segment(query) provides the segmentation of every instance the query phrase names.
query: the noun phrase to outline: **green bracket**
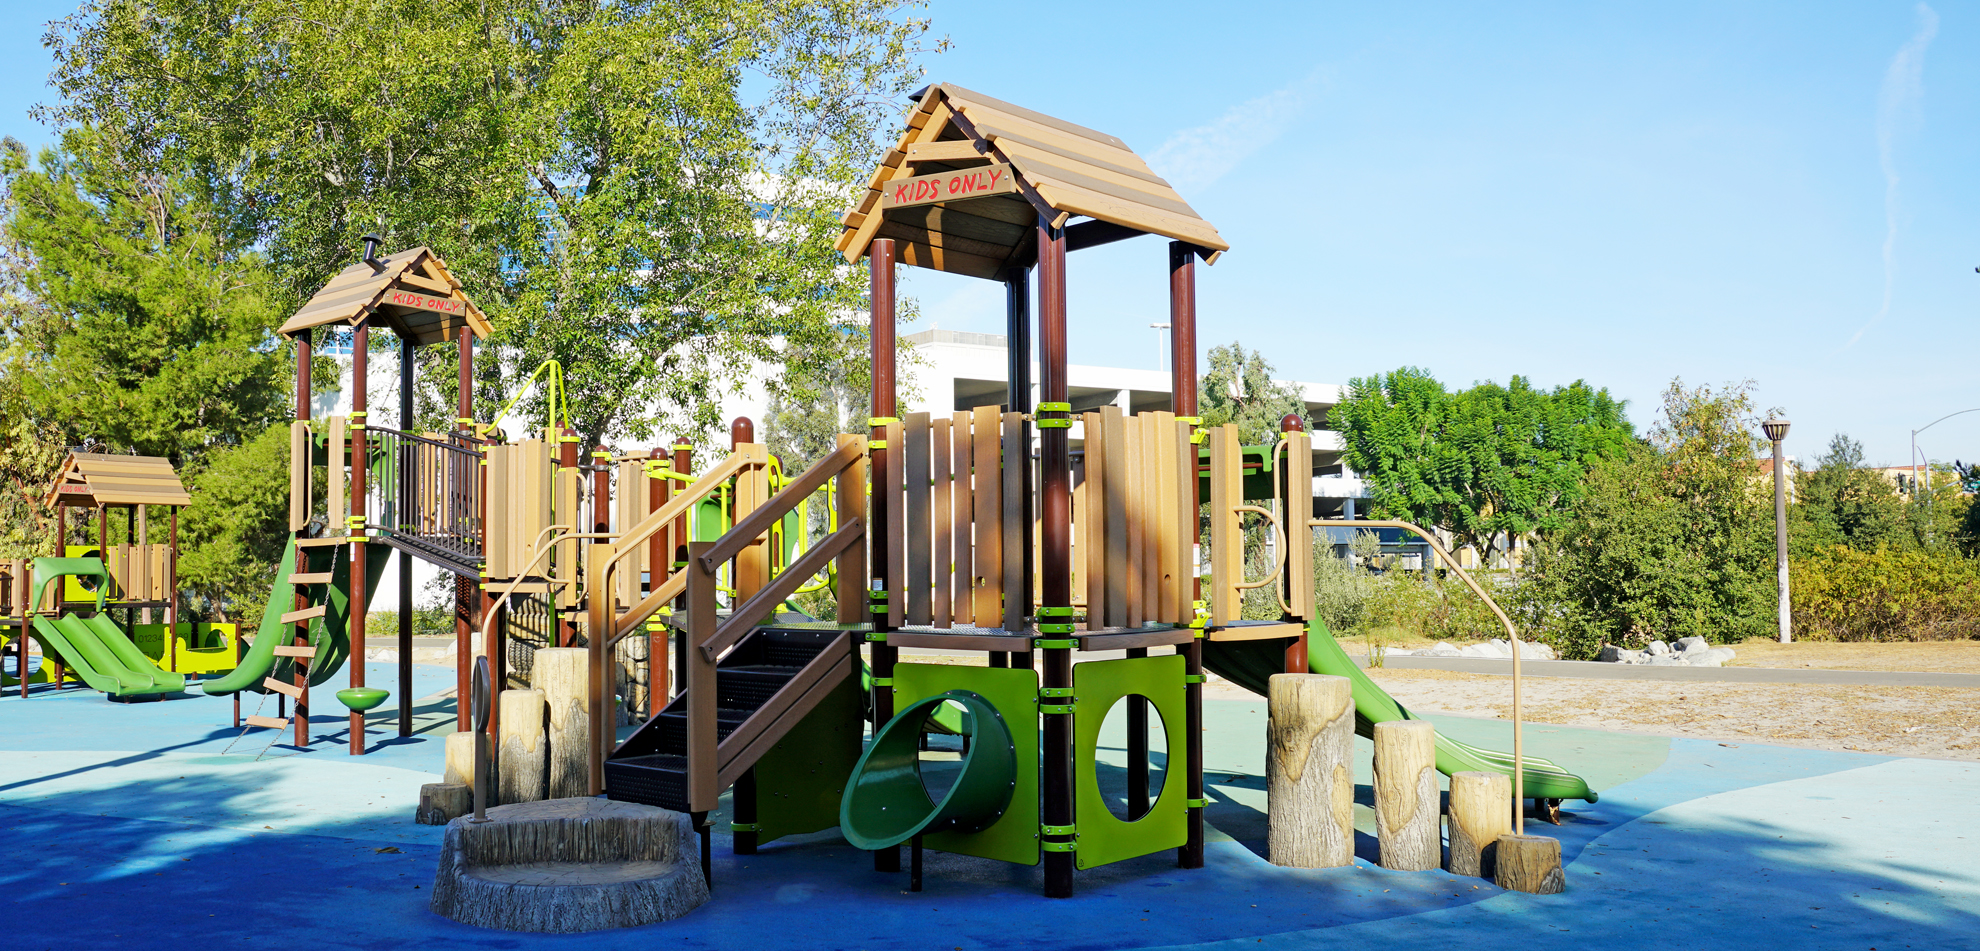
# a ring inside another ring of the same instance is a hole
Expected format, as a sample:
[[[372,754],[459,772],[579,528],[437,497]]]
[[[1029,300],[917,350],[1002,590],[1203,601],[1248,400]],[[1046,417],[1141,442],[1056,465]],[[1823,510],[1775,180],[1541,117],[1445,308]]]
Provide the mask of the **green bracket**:
[[[1070,634],[1075,633],[1075,625],[1069,622],[1051,622],[1049,623],[1040,623],[1035,626],[1041,634]]]
[[[1055,428],[1070,428],[1073,422],[1071,419],[1053,418],[1039,419],[1034,421],[1036,426],[1040,429]]]
[[[1042,606],[1036,609],[1036,617],[1074,617],[1074,608],[1070,606]]]
[[[887,632],[872,631],[874,632],[867,632],[865,636],[866,640],[870,642],[883,643],[887,640]]]
[[[1077,641],[1073,639],[1061,639],[1039,638],[1034,641],[1034,646],[1039,649],[1072,649],[1077,647]]]
[[[1207,798],[1197,798],[1195,799],[1185,799],[1185,806],[1188,808],[1206,808],[1208,804]]]
[[[871,685],[877,687],[892,687],[894,683],[893,677],[871,677],[870,680]]]
[[[1185,674],[1183,679],[1185,684],[1200,684],[1206,681],[1205,675],[1201,674]]]
[[[884,426],[890,424],[900,423],[902,419],[895,417],[870,417],[868,421],[869,428]]]
[[[1069,698],[1074,696],[1074,688],[1069,687],[1040,687],[1037,694],[1042,697],[1064,697]]]
[[[1055,402],[1048,401],[1035,404],[1035,412],[1061,412],[1070,413],[1072,409],[1070,402]]]
[[[1038,708],[1041,714],[1060,714],[1069,715],[1075,713],[1076,709],[1076,704],[1043,704],[1041,703]]]
[[[737,832],[758,832],[762,831],[762,824],[758,823],[741,823],[731,822],[728,827],[732,833]]]
[[[1042,841],[1040,845],[1043,851],[1052,852],[1075,852],[1079,849],[1076,841],[1057,842],[1049,841]]]
[[[887,448],[887,441],[883,439],[873,439],[868,441],[868,447],[870,450]]]
[[[1077,825],[1061,825],[1041,824],[1041,835],[1077,836]]]

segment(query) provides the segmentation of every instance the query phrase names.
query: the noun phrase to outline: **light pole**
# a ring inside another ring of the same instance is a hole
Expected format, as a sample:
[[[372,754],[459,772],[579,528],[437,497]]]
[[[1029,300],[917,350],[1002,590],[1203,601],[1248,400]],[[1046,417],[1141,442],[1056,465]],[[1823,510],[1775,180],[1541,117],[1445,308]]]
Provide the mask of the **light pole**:
[[[1772,444],[1777,553],[1778,599],[1778,638],[1780,643],[1791,643],[1791,614],[1789,568],[1786,525],[1786,496],[1783,447],[1782,443],[1790,428],[1790,421],[1771,417],[1762,424],[1763,432]]]
[[[1171,324],[1166,322],[1148,324],[1150,328],[1158,331],[1158,370],[1167,369],[1169,364],[1165,358],[1166,352],[1167,336],[1165,332],[1171,330]]]
[[[1914,505],[1919,500],[1920,466],[1916,441],[1916,435],[1945,420],[1965,413],[1980,412],[1980,407],[1976,407],[1954,412],[1941,417],[1917,429],[1911,430],[1911,455],[1910,462],[1914,470],[1914,476],[1912,487]],[[1925,466],[1924,474],[1929,482],[1929,466]],[[1929,503],[1929,484],[1925,496]]]

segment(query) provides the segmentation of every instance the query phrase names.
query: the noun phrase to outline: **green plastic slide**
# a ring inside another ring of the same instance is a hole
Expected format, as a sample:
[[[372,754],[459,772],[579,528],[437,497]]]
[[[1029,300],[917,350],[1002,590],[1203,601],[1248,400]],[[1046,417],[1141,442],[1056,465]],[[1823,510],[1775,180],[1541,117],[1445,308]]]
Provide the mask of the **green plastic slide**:
[[[224,696],[243,691],[267,693],[262,681],[271,676],[286,682],[293,679],[294,659],[274,657],[275,646],[291,643],[292,625],[282,623],[281,616],[295,609],[295,587],[287,580],[296,572],[332,573],[329,584],[309,586],[310,603],[327,605],[324,616],[309,623],[307,642],[317,650],[310,664],[310,684],[317,687],[338,673],[350,654],[348,631],[350,576],[350,545],[316,546],[298,549],[292,537],[282,556],[258,632],[236,669],[226,675],[200,684],[207,696]],[[375,591],[389,560],[390,548],[381,544],[367,544],[367,591]],[[299,551],[304,568],[297,568]]]
[[[111,580],[108,570],[98,558],[36,558],[33,567],[34,587],[42,592],[68,574],[99,578],[97,614],[87,618],[76,615],[53,617],[38,616],[33,619],[32,636],[40,642],[44,653],[60,659],[89,687],[119,698],[182,692],[185,686],[182,675],[161,670],[131,642],[125,631],[101,611]]]
[[[1374,723],[1416,718],[1361,670],[1318,620],[1308,624],[1308,661],[1311,672],[1349,678],[1356,709],[1356,733],[1372,739]],[[1216,674],[1262,696],[1266,694],[1270,675],[1283,672],[1283,654],[1291,638],[1244,641],[1204,641],[1204,666]],[[1524,792],[1530,798],[1597,801],[1599,795],[1580,777],[1547,760],[1529,755],[1523,758]],[[1512,755],[1463,743],[1439,733],[1436,737],[1436,766],[1445,775],[1461,771],[1496,772],[1510,777],[1513,773]]]

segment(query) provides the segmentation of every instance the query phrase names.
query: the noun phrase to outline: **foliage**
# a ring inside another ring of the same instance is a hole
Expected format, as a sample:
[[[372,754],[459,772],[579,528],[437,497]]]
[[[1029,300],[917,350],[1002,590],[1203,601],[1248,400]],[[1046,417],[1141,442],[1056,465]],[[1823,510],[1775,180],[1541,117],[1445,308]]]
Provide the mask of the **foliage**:
[[[60,101],[43,119],[105,129],[105,144],[133,163],[206,169],[215,199],[268,249],[276,275],[294,298],[311,292],[352,259],[361,232],[378,232],[389,248],[429,245],[445,258],[496,325],[500,358],[482,360],[484,396],[496,396],[549,357],[563,362],[577,429],[589,439],[647,440],[664,421],[709,429],[719,393],[753,361],[804,361],[836,337],[864,299],[865,277],[830,248],[846,198],[891,132],[898,97],[918,79],[911,62],[926,21],[901,16],[898,0],[688,0],[679,3],[573,4],[526,0],[447,0],[425,4],[351,4],[330,0],[230,0],[174,6],[95,0],[50,32]]]
[[[1590,658],[1605,641],[1633,646],[1694,635],[1713,641],[1735,641],[1769,631],[1775,606],[1771,512],[1760,487],[1754,455],[1758,445],[1748,382],[1717,391],[1705,386],[1690,390],[1675,380],[1664,394],[1662,415],[1648,442],[1594,468],[1569,523],[1534,552],[1531,599],[1547,607],[1534,612],[1540,634],[1567,658]]]
[[[1790,507],[1790,539],[1797,556],[1841,545],[1865,551],[1913,541],[1905,507],[1892,484],[1876,472],[1863,468],[1862,444],[1843,433],[1836,433],[1824,454],[1815,457],[1816,467],[1795,477],[1796,503]]]
[[[1406,367],[1383,375],[1351,380],[1346,397],[1329,413],[1329,425],[1342,432],[1344,462],[1363,477],[1372,495],[1372,514],[1441,527],[1451,532],[1458,546],[1486,552],[1492,539],[1560,530],[1580,494],[1587,469],[1622,452],[1632,435],[1622,402],[1580,381],[1545,392],[1518,375],[1505,387],[1489,381],[1452,394],[1423,369]]]
[[[1235,342],[1227,346],[1213,346],[1208,353],[1209,370],[1199,381],[1199,411],[1205,428],[1234,423],[1238,426],[1240,445],[1272,445],[1279,439],[1281,419],[1288,414],[1300,416],[1309,430],[1314,427],[1307,417],[1303,394],[1294,386],[1271,379],[1273,368],[1259,351],[1246,352],[1241,343]]]
[[[773,455],[778,457],[787,475],[795,476],[835,449],[839,433],[865,433],[870,398],[869,363],[865,358],[864,336],[848,336],[833,358],[786,365],[783,388],[771,397],[764,420],[764,439]]]
[[[1980,560],[1954,554],[1916,549],[1882,548],[1867,551],[1853,546],[1831,546],[1794,559],[1791,568],[1794,637],[1810,640],[1868,641],[1914,641],[1980,637]]]
[[[289,434],[287,424],[274,424],[236,450],[215,455],[212,463],[188,480],[193,502],[186,510],[181,527],[180,583],[184,589],[220,616],[251,625],[259,619],[288,537],[288,490]]]

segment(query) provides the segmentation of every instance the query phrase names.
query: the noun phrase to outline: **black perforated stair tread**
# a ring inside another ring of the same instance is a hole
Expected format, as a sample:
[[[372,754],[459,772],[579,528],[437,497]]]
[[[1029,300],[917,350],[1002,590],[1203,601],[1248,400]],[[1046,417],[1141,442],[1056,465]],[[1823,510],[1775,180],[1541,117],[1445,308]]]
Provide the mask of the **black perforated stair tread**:
[[[718,662],[716,672],[717,714],[717,742],[725,739],[795,679],[842,633],[838,627],[775,625],[755,629]],[[608,759],[605,765],[606,792],[609,799],[642,803],[680,811],[687,809],[687,696],[684,692],[636,731]]]

